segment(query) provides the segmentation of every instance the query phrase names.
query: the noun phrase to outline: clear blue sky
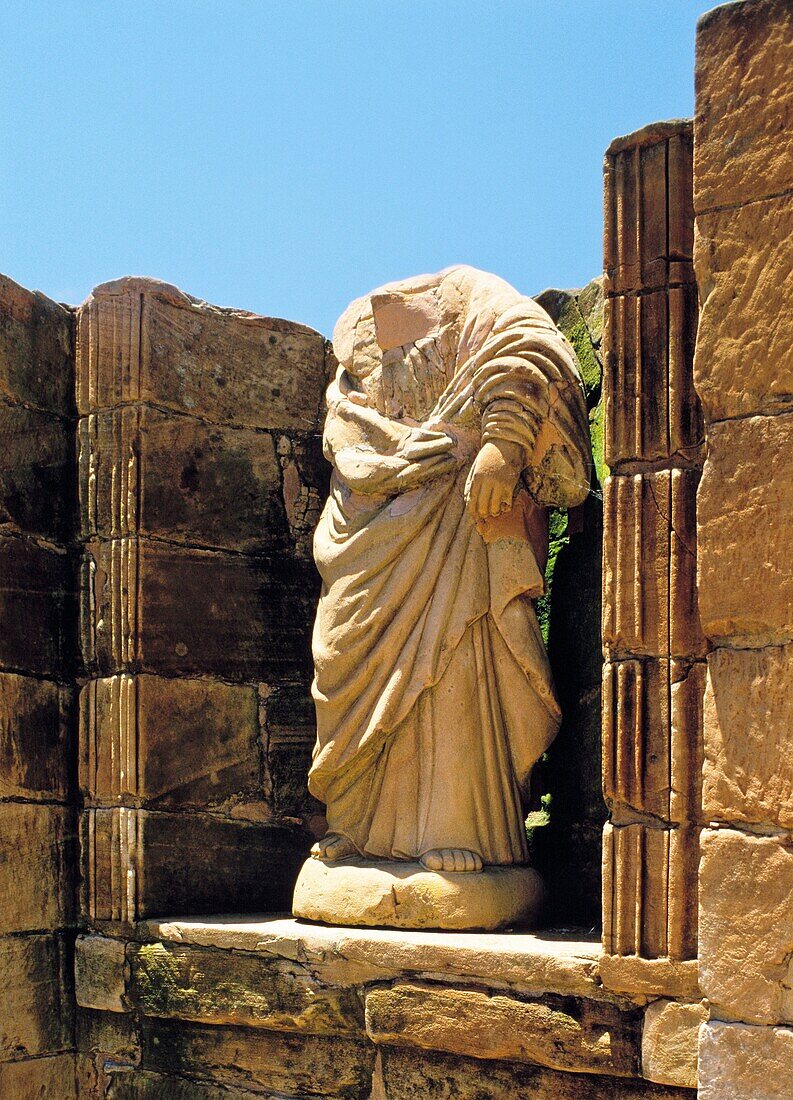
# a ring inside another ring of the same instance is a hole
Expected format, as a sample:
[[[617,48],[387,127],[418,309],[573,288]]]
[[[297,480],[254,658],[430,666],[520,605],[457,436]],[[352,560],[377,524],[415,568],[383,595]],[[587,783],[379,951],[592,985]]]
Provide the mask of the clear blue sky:
[[[328,333],[347,301],[384,281],[463,262],[497,272],[526,292],[581,285],[601,270],[601,157],[611,139],[654,120],[692,115],[695,23],[707,0],[104,0],[6,0],[0,11],[0,271],[59,300],[77,304],[99,282],[129,273],[157,276],[209,301],[302,321]]]

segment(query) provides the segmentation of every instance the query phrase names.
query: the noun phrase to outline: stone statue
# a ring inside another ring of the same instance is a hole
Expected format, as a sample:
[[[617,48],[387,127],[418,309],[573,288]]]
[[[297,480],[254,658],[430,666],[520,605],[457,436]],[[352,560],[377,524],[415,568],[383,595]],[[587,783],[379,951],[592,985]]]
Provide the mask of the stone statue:
[[[524,917],[537,906],[537,873],[528,870],[523,801],[530,770],[559,728],[560,712],[532,600],[542,593],[547,543],[547,505],[573,506],[588,493],[590,456],[586,405],[573,351],[541,307],[493,275],[460,266],[385,286],[352,303],[337,323],[333,344],[340,368],[328,391],[324,449],[333,469],[331,492],[315,535],[315,557],[323,582],[313,639],[318,736],[308,787],[327,807],[328,833],[313,850],[297,884],[295,914],[339,923],[437,927],[492,927]]]

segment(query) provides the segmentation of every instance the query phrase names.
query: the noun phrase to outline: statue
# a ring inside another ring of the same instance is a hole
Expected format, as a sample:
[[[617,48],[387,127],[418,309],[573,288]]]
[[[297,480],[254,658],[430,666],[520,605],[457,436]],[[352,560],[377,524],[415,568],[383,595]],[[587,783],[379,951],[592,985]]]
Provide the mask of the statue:
[[[295,915],[339,923],[432,927],[496,927],[532,916],[541,887],[527,860],[523,801],[531,768],[556,734],[561,716],[532,600],[541,594],[548,539],[547,507],[579,504],[588,492],[590,456],[586,405],[573,351],[541,307],[495,276],[460,266],[385,286],[352,303],[337,323],[333,342],[340,369],[328,390],[324,450],[333,467],[331,491],[315,535],[315,557],[323,582],[313,639],[318,736],[308,787],[327,807],[328,831],[302,870],[295,896]]]

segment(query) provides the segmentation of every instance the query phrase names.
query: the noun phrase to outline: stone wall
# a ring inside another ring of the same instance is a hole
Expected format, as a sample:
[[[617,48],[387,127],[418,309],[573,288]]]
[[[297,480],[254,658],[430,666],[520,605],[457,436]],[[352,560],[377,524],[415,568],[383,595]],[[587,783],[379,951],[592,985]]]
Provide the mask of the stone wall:
[[[209,306],[154,280],[125,279],[98,287],[77,312],[77,376],[80,530],[83,545],[81,639],[88,680],[80,692],[80,783],[82,795],[83,911],[89,922],[110,926],[165,912],[270,911],[289,908],[293,881],[311,840],[309,825],[321,830],[320,809],[306,794],[305,776],[314,735],[309,690],[311,668],[309,641],[318,584],[309,542],[327,480],[318,435],[327,370],[325,340],[305,326]]]
[[[0,641],[0,1033],[0,1097],[74,1096],[74,1019],[72,969],[77,880],[74,745],[76,647],[74,556],[74,479],[73,316],[67,309],[0,276]]]
[[[404,1100],[431,1096],[443,1100],[598,1100],[691,1100],[691,1089],[646,1081],[643,1029],[644,997],[616,995],[604,988],[597,969],[597,944],[563,936],[489,935],[327,928],[290,920],[205,919],[140,922],[127,944],[92,935],[79,939],[77,953],[77,996],[82,1007],[83,1043],[103,1043],[106,1054],[96,1056],[95,1090],[85,1096],[201,1100],[283,1096],[303,1100]],[[681,1044],[679,1022],[673,1059],[679,1073],[692,1074],[696,1056],[696,1019]],[[668,1019],[653,1020],[657,1032],[669,1027]]]
[[[702,306],[694,376],[705,416],[708,451],[698,495],[699,594],[703,628],[715,647],[708,656],[704,722],[704,814],[711,827],[703,834],[700,879],[700,969],[702,990],[710,1002],[710,1020],[700,1033],[700,1095],[707,1100],[769,1100],[793,1095],[793,772],[791,686],[793,675],[793,318],[793,129],[793,8],[784,0],[754,0],[720,7],[701,19],[697,39],[695,147],[696,267]]]

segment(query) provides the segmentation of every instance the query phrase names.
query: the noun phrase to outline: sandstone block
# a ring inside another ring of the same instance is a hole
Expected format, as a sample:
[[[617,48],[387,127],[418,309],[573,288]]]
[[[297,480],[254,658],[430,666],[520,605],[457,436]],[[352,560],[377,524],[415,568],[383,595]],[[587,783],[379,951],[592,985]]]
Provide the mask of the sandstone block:
[[[46,675],[59,675],[72,663],[75,592],[70,561],[66,554],[42,547],[26,539],[0,535],[0,620],[4,624],[0,636],[0,667],[13,671],[27,671]]]
[[[701,1003],[685,1004],[670,1000],[656,1000],[648,1007],[645,1013],[642,1035],[642,1075],[652,1081],[695,1089],[697,1085],[697,1056],[699,1028],[708,1018],[708,1011]]]
[[[138,405],[114,409],[84,417],[79,423],[81,523],[84,536],[121,537],[138,534],[152,535],[197,546],[249,552],[283,549],[288,545],[288,531],[281,489],[281,473],[272,436],[261,431],[227,427]]]
[[[692,663],[648,658],[606,663],[604,667],[603,694],[603,791],[615,822],[621,822],[633,812],[648,814],[675,823],[697,821],[700,815],[700,780],[702,765],[702,700],[705,666],[702,662]]]
[[[713,424],[709,430],[709,448],[697,499],[699,608],[704,632],[717,643],[757,647],[793,639],[793,551],[790,518],[793,513],[793,413],[768,417],[755,417]]]
[[[424,1100],[429,1097],[451,1100],[577,1100],[665,1100],[692,1100],[692,1091],[669,1086],[660,1086],[643,1080],[554,1071],[544,1067],[518,1063],[488,1061],[435,1052],[423,1054],[413,1048],[382,1048],[382,1077],[387,1100]]]
[[[99,285],[78,311],[77,344],[77,403],[81,415],[129,402],[151,403],[212,421],[248,427],[283,429],[306,433],[318,430],[328,371],[324,337],[303,325],[234,310],[226,310],[197,301],[172,286],[151,279],[127,278]]]
[[[697,458],[703,439],[702,415],[692,380],[692,367],[697,329],[697,292],[693,284],[638,296],[617,296],[606,300],[604,336],[604,382],[606,429],[605,460],[613,469],[623,462],[656,461],[676,455],[689,459]]]
[[[13,406],[0,405],[0,438],[4,441],[0,453],[0,528],[12,529],[61,543],[69,538],[73,519],[72,501],[74,478],[71,427],[53,415],[19,405]]]
[[[285,1035],[260,1029],[232,1028],[161,1020],[147,1021],[144,1030],[143,1069],[208,1079],[221,1085],[289,1096],[322,1095],[332,1100],[338,1097],[366,1097],[371,1087],[374,1049],[370,1043],[342,1036]]]
[[[535,926],[542,906],[544,891],[540,876],[533,868],[522,866],[488,866],[478,873],[446,873],[427,871],[420,863],[391,861],[376,862],[350,859],[332,865],[311,857],[303,864],[295,887],[292,911],[297,917],[340,925],[423,929],[492,930],[516,925]]]
[[[261,1091],[252,1092],[246,1089],[232,1089],[209,1082],[183,1078],[126,1067],[111,1066],[109,1068],[107,1090],[101,1094],[109,1100],[175,1100],[256,1100],[262,1097]]]
[[[125,999],[126,989],[126,947],[125,942],[101,936],[78,936],[75,947],[75,993],[77,1003],[80,1007],[116,1013],[128,1011],[128,1003]]]
[[[228,812],[246,802],[260,804],[262,796],[259,756],[258,698],[256,688],[210,680],[169,679],[145,674],[135,676],[119,675],[89,682],[80,693],[80,784],[86,800],[106,805],[136,798],[141,805],[159,809],[204,809],[212,807]]]
[[[676,656],[693,658],[704,654],[706,646],[698,619],[696,600],[696,488],[699,476],[696,470],[667,470],[654,473],[617,475],[607,478],[604,488],[603,641],[606,654],[613,659],[622,656]]]
[[[793,645],[752,650],[716,649],[709,655],[707,686],[704,702],[705,755],[703,789],[705,819],[716,821],[758,823],[793,829],[793,699],[790,688],[793,671]]]
[[[700,1100],[783,1100],[793,1094],[793,1029],[777,1027],[755,1027],[739,1024],[712,1021],[701,1028],[699,1053],[700,1061]]]
[[[75,1056],[71,1054],[61,1054],[53,1056],[5,1063],[0,1063],[0,1096],[7,1097],[11,1100],[81,1100],[76,1091],[75,1066]]]
[[[175,1017],[184,1020],[216,1024],[232,1024],[278,1031],[314,1034],[359,1035],[363,1032],[363,1008],[354,988],[335,988],[318,981],[302,962],[253,954],[233,953],[172,944],[130,944],[127,951],[130,976],[128,989],[129,1003],[144,1016]]]
[[[523,932],[499,934],[339,928],[280,917],[253,917],[245,918],[212,917],[153,920],[137,926],[141,938],[194,945],[226,951],[259,952],[271,958],[305,962],[319,983],[341,988],[394,980],[408,973],[429,976],[449,975],[449,980],[469,985],[511,987],[530,998],[550,992],[593,1000],[602,992],[597,972],[597,944],[591,939],[554,938]]]
[[[0,274],[0,393],[6,401],[33,406],[68,418],[72,415],[74,375],[72,330],[73,324],[72,312],[39,293],[27,290]]]
[[[495,1060],[526,1061],[562,1070],[630,1076],[638,1073],[638,1032],[636,1016],[624,1015],[612,1005],[548,998],[544,1001],[524,1001],[494,993],[405,982],[399,982],[389,988],[371,990],[366,997],[366,1033],[378,1044],[416,1047]]]
[[[62,1051],[71,1046],[72,996],[68,965],[63,943],[56,937],[41,935],[0,937],[0,987],[4,991],[0,1001],[0,1062]]]
[[[309,637],[319,579],[306,568],[281,557],[266,559],[176,547],[139,538],[89,544],[84,563],[82,626],[83,652],[101,674],[111,674],[137,662],[147,671],[178,675],[201,674],[235,680],[265,680],[293,675],[310,668]]]
[[[698,213],[719,206],[735,205],[777,194],[793,187],[793,140],[789,123],[793,86],[793,14],[786,0],[757,0],[753,3],[722,5],[700,18],[697,35],[696,85],[696,115],[695,202]]]
[[[710,1000],[716,1012],[726,1012],[731,1018],[754,1023],[793,1023],[793,908],[789,902],[793,893],[793,849],[784,839],[748,835],[724,829],[702,833],[702,860],[700,870],[700,981],[703,994]]]
[[[70,760],[73,742],[72,725],[74,710],[73,694],[71,688],[46,680],[0,671],[0,797],[65,801],[70,795]]]
[[[262,826],[203,813],[163,813],[121,808],[88,810],[81,818],[81,845],[83,865],[83,913],[92,921],[128,922],[161,914],[188,912],[192,914],[226,911],[284,911],[288,908],[295,879],[310,842],[305,834],[273,826]]]
[[[113,1011],[102,1011],[83,1008],[79,1008],[76,1017],[76,1045],[79,1051],[88,1055],[109,1055],[119,1062],[138,1063],[140,1056],[137,1022],[130,1014]]]
[[[793,256],[790,242],[793,235],[793,196],[789,195],[698,217],[697,222],[696,266],[703,299],[693,377],[709,421],[789,409],[793,403],[793,319],[782,305],[789,293],[787,287]]]
[[[696,957],[697,946],[697,898],[698,828],[684,825],[673,828],[639,824],[616,826],[608,824],[604,827],[603,860],[603,942],[606,955],[641,956],[646,959],[668,958],[678,961]]]
[[[677,961],[669,958],[647,959],[636,956],[623,956],[604,954],[599,958],[598,971],[604,988],[621,993],[648,998],[671,997],[696,1001],[700,996],[698,982],[698,965],[696,959]]]
[[[4,899],[0,912],[0,934],[61,928],[73,920],[75,900],[72,896],[72,880],[77,868],[76,838],[71,810],[64,807],[14,802],[0,804],[0,898]]]
[[[657,288],[668,284],[693,280],[690,264],[693,220],[692,201],[692,127],[688,120],[652,124],[635,133],[614,140],[606,153],[604,176],[604,249],[605,287],[607,294]]]

